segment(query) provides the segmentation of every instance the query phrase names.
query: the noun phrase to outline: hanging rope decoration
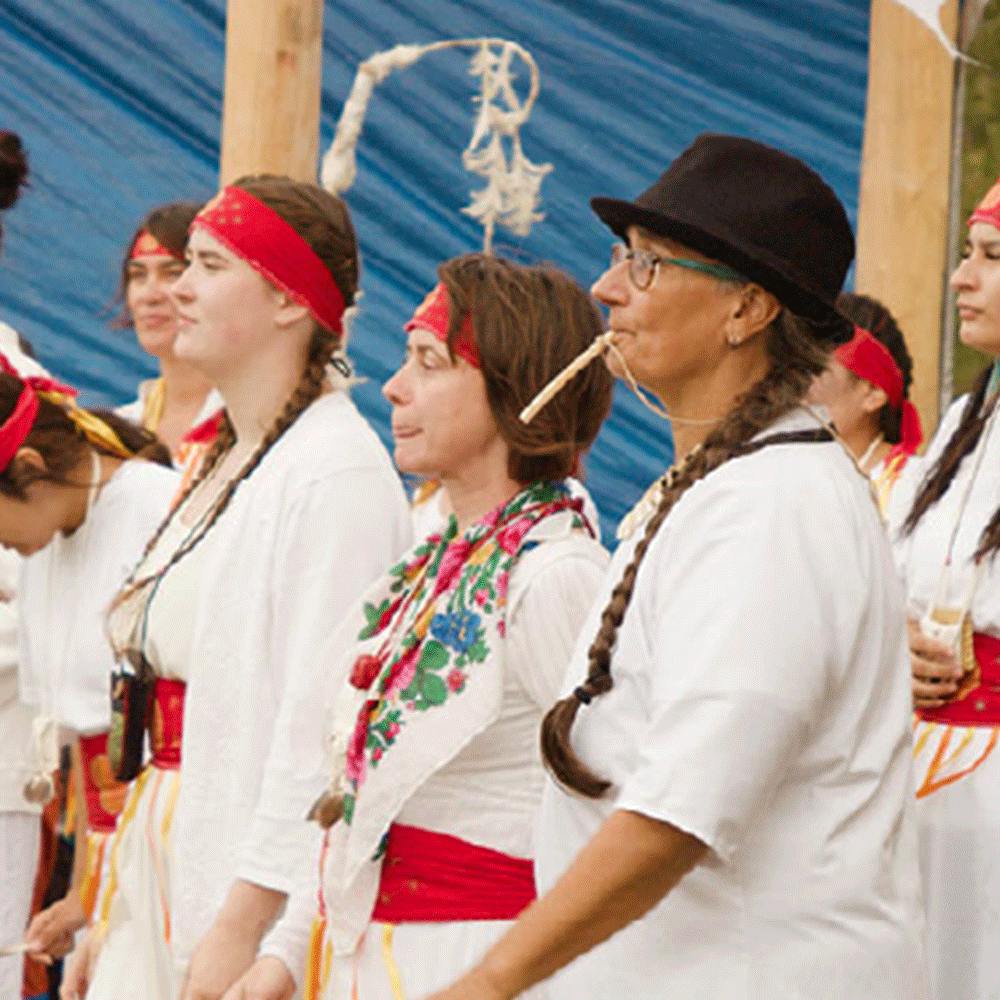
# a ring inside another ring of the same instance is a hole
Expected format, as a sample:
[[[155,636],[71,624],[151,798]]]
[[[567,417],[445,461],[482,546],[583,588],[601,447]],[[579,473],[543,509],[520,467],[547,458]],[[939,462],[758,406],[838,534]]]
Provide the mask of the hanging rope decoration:
[[[553,168],[551,164],[534,164],[524,155],[519,129],[528,119],[539,94],[540,77],[537,65],[530,53],[515,42],[497,38],[472,38],[441,41],[425,45],[400,45],[370,57],[360,65],[339,121],[334,139],[321,164],[321,184],[336,195],[350,188],[356,177],[356,148],[373,89],[395,70],[408,68],[426,55],[452,48],[474,48],[469,74],[480,79],[479,94],[473,99],[479,106],[472,137],[462,155],[464,168],[486,180],[486,187],[472,193],[471,203],[462,211],[484,226],[484,252],[491,253],[496,225],[501,225],[520,236],[528,235],[533,224],[545,216],[539,211],[541,182]],[[529,90],[523,101],[518,95],[514,83],[515,59],[525,63],[529,72]]]

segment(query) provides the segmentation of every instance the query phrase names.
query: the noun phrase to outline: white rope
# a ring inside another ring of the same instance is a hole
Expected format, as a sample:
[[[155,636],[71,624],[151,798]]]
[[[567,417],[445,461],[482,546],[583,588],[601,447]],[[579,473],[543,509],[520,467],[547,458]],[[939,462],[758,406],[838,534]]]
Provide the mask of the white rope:
[[[424,45],[401,45],[374,55],[360,65],[337,127],[335,137],[321,164],[321,184],[336,195],[348,190],[356,178],[356,149],[373,89],[394,71],[407,68],[428,54],[454,48],[474,48],[469,74],[480,77],[479,106],[472,137],[462,156],[465,169],[487,180],[486,187],[472,193],[471,203],[462,210],[484,226],[484,251],[491,252],[495,226],[502,225],[518,235],[526,236],[534,223],[544,218],[539,209],[541,180],[553,169],[551,164],[534,164],[524,155],[519,130],[528,119],[540,91],[540,75],[535,60],[528,51],[515,42],[498,38],[466,38],[441,41]],[[514,59],[520,59],[529,70],[529,91],[522,101],[513,83]]]

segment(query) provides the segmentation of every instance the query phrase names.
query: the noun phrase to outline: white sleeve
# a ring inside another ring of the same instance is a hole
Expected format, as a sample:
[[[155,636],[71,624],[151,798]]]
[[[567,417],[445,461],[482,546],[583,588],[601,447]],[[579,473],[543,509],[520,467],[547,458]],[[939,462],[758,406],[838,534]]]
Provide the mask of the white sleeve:
[[[543,542],[521,556],[511,575],[506,657],[509,668],[518,679],[531,699],[545,712],[557,699],[578,634],[603,579],[608,557],[602,546],[588,537],[577,534]]]
[[[639,581],[652,589],[656,599],[638,605],[636,592],[628,614],[643,614],[653,667],[646,681],[650,706],[635,769],[623,787],[615,806],[667,822],[699,838],[728,862],[811,726],[820,716],[830,673],[832,634],[851,626],[837,617],[822,588],[858,585],[853,579],[837,579],[838,553],[852,540],[843,537],[849,526],[831,521],[831,507],[810,496],[749,479],[706,490],[670,528],[669,538],[655,540],[640,571]]]
[[[269,660],[279,698],[264,766],[260,793],[238,857],[236,877],[287,893],[315,887],[317,878],[313,860],[314,830],[304,817],[327,781],[323,744],[326,691],[339,680],[331,670],[337,662],[324,655],[330,633],[368,584],[390,565],[408,539],[408,514],[400,485],[379,469],[342,469],[308,485],[283,511],[273,567]]]

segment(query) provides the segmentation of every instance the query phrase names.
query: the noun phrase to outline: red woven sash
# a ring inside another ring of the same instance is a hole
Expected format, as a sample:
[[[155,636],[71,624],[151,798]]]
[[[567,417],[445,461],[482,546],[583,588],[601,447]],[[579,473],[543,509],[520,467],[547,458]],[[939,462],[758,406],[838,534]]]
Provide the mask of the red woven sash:
[[[108,734],[106,732],[90,736],[80,736],[79,742],[84,789],[87,809],[87,825],[91,831],[99,833],[111,833],[115,830],[117,818],[123,807],[128,787],[127,783],[116,781],[113,775],[107,753]]]
[[[973,650],[980,672],[980,683],[963,697],[938,708],[916,710],[917,714],[926,721],[939,722],[959,726],[983,726],[990,727],[1000,725],[1000,638],[979,632],[973,634]]]
[[[150,729],[150,741],[152,752],[152,765],[162,770],[178,770],[181,762],[181,747],[183,728],[183,715],[186,684],[181,681],[158,678],[155,684],[154,699]]]
[[[383,862],[379,893],[372,920],[385,923],[438,922],[515,919],[535,898],[533,862],[472,844],[459,838],[415,827],[393,824],[390,828],[386,853]]]

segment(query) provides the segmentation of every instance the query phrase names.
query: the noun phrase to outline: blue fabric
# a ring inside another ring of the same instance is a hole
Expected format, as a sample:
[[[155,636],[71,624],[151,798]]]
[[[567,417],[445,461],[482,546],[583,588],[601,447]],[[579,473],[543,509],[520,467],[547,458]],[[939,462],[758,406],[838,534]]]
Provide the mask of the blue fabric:
[[[499,242],[522,260],[553,259],[587,285],[601,272],[611,239],[586,204],[592,194],[632,197],[651,183],[671,158],[703,130],[746,134],[801,155],[826,177],[855,216],[866,81],[868,0],[659,0],[655,5],[635,0],[509,0],[503,5],[480,0],[330,0],[325,19],[322,144],[325,149],[360,60],[397,43],[486,34],[517,39],[535,55],[542,72],[542,97],[523,135],[527,156],[556,166],[541,188],[547,218],[523,241],[501,231]],[[89,402],[121,402],[134,397],[136,381],[154,370],[126,332],[107,326],[123,247],[143,212],[160,201],[210,196],[215,186],[221,111],[225,22],[223,0],[175,0],[167,4],[136,4],[122,0],[6,0],[0,8],[0,66],[4,81],[4,112],[0,125],[20,132],[31,154],[34,187],[5,218],[6,254],[0,270],[0,316],[30,338],[53,371],[82,388]],[[460,152],[471,135],[473,82],[467,75],[467,55],[448,52],[390,77],[373,96],[359,151],[359,177],[349,196],[364,254],[364,311],[354,330],[351,353],[367,382],[355,392],[360,406],[387,438],[389,410],[378,389],[402,356],[401,325],[429,287],[438,261],[480,246],[481,231],[459,211],[478,182],[461,167]],[[588,482],[608,530],[671,458],[669,429],[619,387],[613,412],[588,462]]]

